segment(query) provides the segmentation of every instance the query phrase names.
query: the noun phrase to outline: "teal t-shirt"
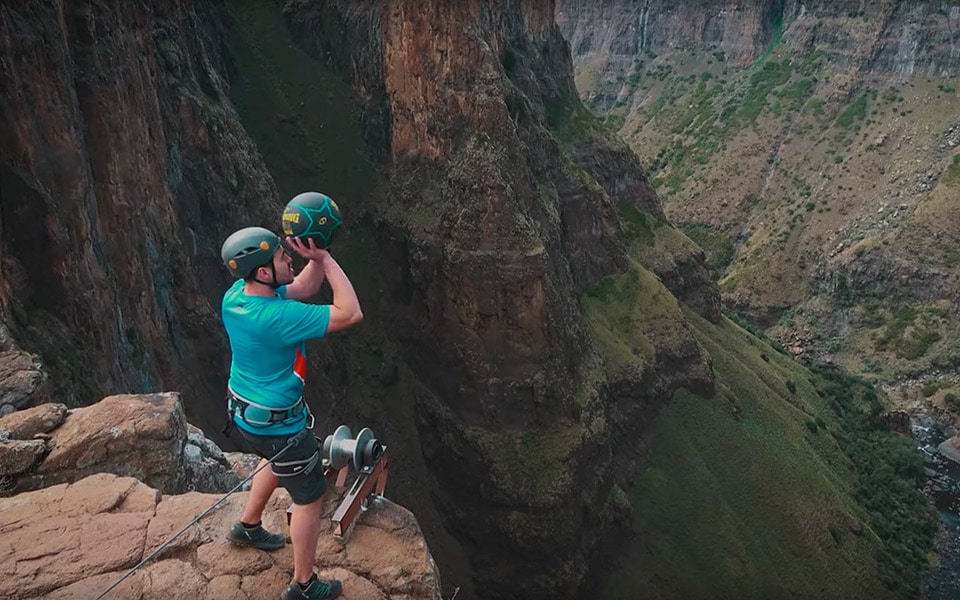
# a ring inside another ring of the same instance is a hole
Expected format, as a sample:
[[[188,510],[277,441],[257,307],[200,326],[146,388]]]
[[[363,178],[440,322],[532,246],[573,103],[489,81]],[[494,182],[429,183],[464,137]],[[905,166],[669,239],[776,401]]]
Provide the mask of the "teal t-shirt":
[[[329,306],[309,304],[285,298],[286,285],[277,289],[277,295],[271,297],[251,296],[244,293],[244,280],[237,280],[226,292],[222,300],[221,315],[229,339],[232,356],[228,387],[237,395],[263,406],[283,408],[293,405],[302,396],[306,374],[306,340],[325,336],[329,322]],[[283,423],[253,427],[247,424],[237,415],[234,419],[237,426],[256,435],[281,436],[298,432],[305,426],[306,410],[302,416]],[[258,410],[257,421],[266,421],[270,414]]]

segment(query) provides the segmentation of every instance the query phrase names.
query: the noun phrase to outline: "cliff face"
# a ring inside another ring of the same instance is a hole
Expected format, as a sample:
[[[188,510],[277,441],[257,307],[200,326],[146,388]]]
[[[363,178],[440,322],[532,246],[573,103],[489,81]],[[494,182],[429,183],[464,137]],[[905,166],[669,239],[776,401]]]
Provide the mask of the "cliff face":
[[[171,1],[132,5],[122,2],[4,4],[0,14],[0,185],[2,229],[2,270],[0,274],[0,310],[21,347],[41,354],[56,377],[56,398],[69,403],[90,403],[110,392],[168,388],[184,390],[190,415],[208,430],[215,426],[196,411],[197,404],[222,395],[226,349],[219,331],[217,296],[227,282],[218,259],[220,242],[228,232],[248,222],[266,221],[264,199],[274,196],[273,183],[225,96],[221,6],[217,3]]]
[[[960,40],[960,6],[939,1],[917,2],[901,0],[860,4],[855,2],[785,2],[782,22],[784,41],[800,48],[821,49],[830,63],[856,70],[862,75],[883,76],[909,76],[920,75],[944,77],[954,77],[960,74],[960,50],[957,45]]]
[[[794,0],[767,0],[688,2],[609,0],[602,2],[557,0],[557,23],[572,48],[580,90],[593,110],[605,114],[628,91],[630,75],[641,71],[636,62],[653,60],[659,53],[715,53],[732,68],[744,68],[755,61],[776,41],[785,41],[801,56],[817,49],[831,66],[859,75],[927,75],[950,77],[960,74],[960,7],[938,1],[922,2],[887,0],[880,2],[798,2]]]
[[[367,420],[395,451],[397,474],[390,480],[399,500],[416,511],[449,584],[482,590],[485,597],[573,597],[630,513],[613,491],[634,475],[642,458],[643,434],[659,408],[679,386],[712,395],[713,375],[668,289],[709,319],[719,318],[718,292],[703,268],[703,254],[670,226],[637,158],[586,115],[576,98],[569,48],[554,23],[552,2],[388,2],[278,2],[301,48],[350,79],[367,152],[387,175],[386,192],[356,202],[347,245],[369,270],[354,268],[367,319],[348,342],[327,341],[312,365],[328,368],[307,394],[326,424],[332,413]],[[87,403],[105,393],[161,388],[182,390],[191,420],[214,433],[228,360],[217,313],[219,298],[228,281],[218,259],[219,243],[230,231],[253,222],[271,226],[278,211],[277,192],[266,166],[304,185],[327,186],[335,177],[300,155],[292,166],[265,150],[265,139],[291,129],[288,141],[326,136],[335,123],[291,95],[283,116],[245,105],[242,124],[233,107],[256,67],[280,81],[283,68],[264,45],[250,62],[231,37],[258,23],[258,3],[157,1],[141,8],[115,3],[30,5],[1,12],[0,155],[3,180],[3,311],[18,344],[41,355],[62,378],[57,398]],[[612,289],[632,308],[650,290],[663,305],[620,322],[639,337],[614,361],[596,340],[607,316],[584,314]],[[292,78],[313,86],[306,70]]]
[[[573,55],[578,58],[589,53],[602,53],[617,57],[624,56],[633,57],[649,49],[724,49],[737,63],[746,64],[755,59],[769,41],[776,21],[781,18],[784,7],[782,0],[749,0],[732,4],[724,0],[712,0],[694,3],[653,1],[638,2],[611,0],[592,2],[581,0],[558,0],[556,17],[557,24],[570,42]]]

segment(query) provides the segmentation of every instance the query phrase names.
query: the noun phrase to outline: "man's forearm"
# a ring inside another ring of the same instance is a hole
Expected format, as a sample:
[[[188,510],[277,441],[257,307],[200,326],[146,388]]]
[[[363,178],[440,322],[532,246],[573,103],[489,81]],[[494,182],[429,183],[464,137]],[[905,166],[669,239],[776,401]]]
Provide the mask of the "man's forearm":
[[[323,266],[327,280],[332,290],[333,299],[332,304],[338,308],[346,312],[353,313],[360,311],[360,306],[358,298],[352,284],[337,262],[332,256],[328,256],[325,260]]]
[[[321,262],[314,260],[310,260],[296,277],[296,282],[304,292],[304,297],[312,297],[318,293],[325,277],[325,269]]]

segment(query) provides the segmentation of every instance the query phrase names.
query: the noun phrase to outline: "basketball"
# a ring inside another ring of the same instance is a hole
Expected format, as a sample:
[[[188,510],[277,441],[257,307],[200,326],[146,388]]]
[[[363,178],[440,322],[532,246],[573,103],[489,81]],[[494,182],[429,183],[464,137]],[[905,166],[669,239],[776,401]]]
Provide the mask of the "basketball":
[[[339,207],[332,199],[324,194],[316,192],[305,192],[296,196],[287,203],[282,215],[282,230],[284,235],[294,237],[304,241],[312,239],[316,247],[325,249],[329,247],[334,237],[335,233],[342,224],[342,219]]]

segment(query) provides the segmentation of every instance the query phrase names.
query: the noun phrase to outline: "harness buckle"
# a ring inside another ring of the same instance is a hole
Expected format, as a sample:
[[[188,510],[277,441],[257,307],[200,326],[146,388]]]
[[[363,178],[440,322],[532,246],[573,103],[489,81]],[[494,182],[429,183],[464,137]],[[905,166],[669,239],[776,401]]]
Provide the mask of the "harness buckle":
[[[307,421],[304,429],[311,430],[314,428],[315,422],[315,418],[312,412],[308,412],[307,415]]]

